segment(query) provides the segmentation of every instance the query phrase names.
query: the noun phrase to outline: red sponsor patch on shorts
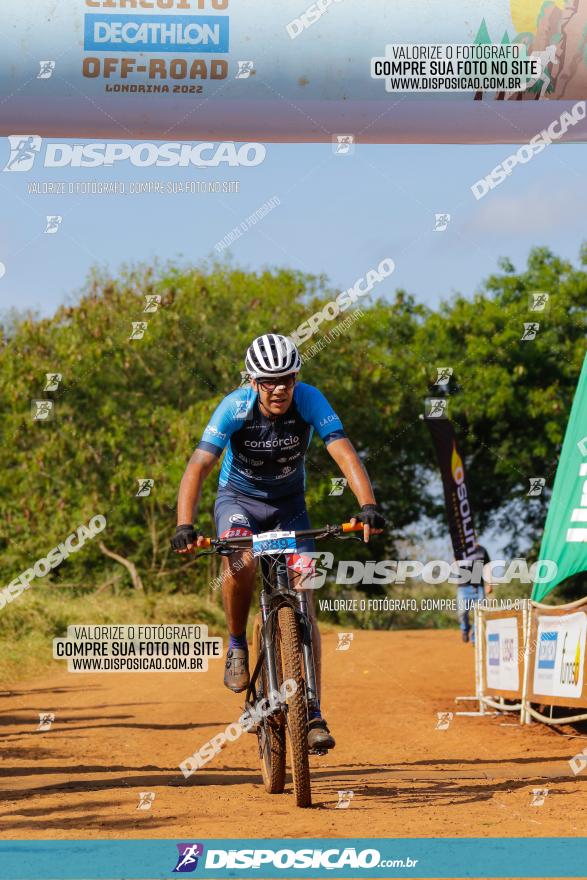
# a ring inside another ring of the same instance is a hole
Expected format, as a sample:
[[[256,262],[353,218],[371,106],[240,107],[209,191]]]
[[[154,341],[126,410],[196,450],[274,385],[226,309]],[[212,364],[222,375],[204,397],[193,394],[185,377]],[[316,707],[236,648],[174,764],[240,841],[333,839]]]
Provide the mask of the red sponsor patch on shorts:
[[[223,540],[229,538],[243,537],[250,536],[254,533],[251,529],[240,527],[234,527],[224,531],[220,536],[220,539]]]

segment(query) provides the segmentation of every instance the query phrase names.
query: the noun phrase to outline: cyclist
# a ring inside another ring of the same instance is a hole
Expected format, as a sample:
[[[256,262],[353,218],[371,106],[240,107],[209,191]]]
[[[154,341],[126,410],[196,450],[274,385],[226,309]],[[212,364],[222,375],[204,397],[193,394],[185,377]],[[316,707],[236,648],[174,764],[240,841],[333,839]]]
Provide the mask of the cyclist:
[[[255,339],[246,352],[245,366],[250,382],[225,397],[216,409],[184,473],[179,490],[176,531],[171,543],[176,552],[185,553],[203,544],[203,538],[194,524],[203,483],[226,448],[214,511],[216,531],[220,538],[243,536],[276,529],[297,530],[310,528],[304,495],[305,481],[304,459],[314,430],[319,434],[357,499],[361,509],[350,521],[363,523],[363,541],[384,528],[385,521],[378,509],[368,475],[354,447],[345,435],[341,421],[324,396],[316,387],[297,381],[301,365],[300,354],[291,339],[278,334],[266,334]],[[249,683],[248,653],[246,625],[255,582],[256,559],[247,551],[223,558],[222,592],[229,637],[223,684],[236,693],[245,690]],[[317,710],[309,723],[308,740],[310,749],[332,749],[335,743],[321,712]],[[303,555],[314,551],[314,541],[303,541],[287,563],[296,571],[296,588],[300,589],[311,570],[311,561]],[[311,619],[318,694],[321,681],[321,651],[313,597],[310,592],[308,604]]]

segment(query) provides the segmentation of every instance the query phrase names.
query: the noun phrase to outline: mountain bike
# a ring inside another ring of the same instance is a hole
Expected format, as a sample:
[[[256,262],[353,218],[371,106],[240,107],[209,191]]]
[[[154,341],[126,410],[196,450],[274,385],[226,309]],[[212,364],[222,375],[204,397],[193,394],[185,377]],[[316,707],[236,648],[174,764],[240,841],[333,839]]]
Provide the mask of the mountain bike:
[[[261,574],[260,611],[255,617],[253,635],[253,669],[245,698],[245,709],[257,720],[250,731],[257,734],[263,782],[268,793],[284,793],[286,772],[286,739],[289,743],[290,761],[296,805],[303,808],[312,804],[309,762],[309,754],[326,754],[318,750],[310,751],[308,743],[308,723],[319,703],[312,645],[311,621],[308,612],[306,591],[294,589],[292,570],[288,565],[288,556],[296,552],[297,541],[306,538],[343,538],[346,533],[363,530],[362,524],[346,524],[296,531],[274,531],[255,535],[217,540],[206,538],[204,546],[213,548],[209,551],[228,556],[238,551],[251,550],[254,556],[259,557]],[[263,712],[258,711],[259,705],[264,705]]]

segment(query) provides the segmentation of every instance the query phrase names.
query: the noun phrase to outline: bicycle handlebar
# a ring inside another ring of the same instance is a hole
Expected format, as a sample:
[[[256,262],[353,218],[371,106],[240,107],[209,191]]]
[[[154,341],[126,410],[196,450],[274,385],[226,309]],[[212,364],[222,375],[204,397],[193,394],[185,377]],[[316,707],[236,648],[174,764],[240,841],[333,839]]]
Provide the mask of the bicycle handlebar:
[[[335,537],[340,535],[363,530],[363,523],[357,523],[353,526],[350,522],[346,522],[339,525],[327,525],[318,529],[308,529],[296,531],[294,533],[296,539],[301,538],[313,537],[317,538],[322,537]],[[253,536],[251,535],[222,539],[214,539],[207,537],[204,538],[204,543],[197,548],[198,550],[206,548],[220,548],[224,547],[245,548],[251,545]]]

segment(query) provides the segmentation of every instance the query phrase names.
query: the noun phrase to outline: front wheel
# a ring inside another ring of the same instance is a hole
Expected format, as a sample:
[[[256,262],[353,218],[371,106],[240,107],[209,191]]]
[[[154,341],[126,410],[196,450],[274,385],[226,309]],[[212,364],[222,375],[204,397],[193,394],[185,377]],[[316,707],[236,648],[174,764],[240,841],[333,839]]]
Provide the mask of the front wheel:
[[[307,717],[305,697],[305,684],[302,674],[300,635],[294,609],[289,605],[283,605],[278,612],[283,680],[295,682],[296,688],[294,693],[287,697],[287,723],[289,738],[291,763],[296,805],[303,808],[311,806],[311,789],[309,763]]]
[[[258,725],[257,732],[263,780],[267,792],[272,794],[283,793],[285,785],[286,761],[285,730],[285,720],[281,715],[262,718]],[[255,615],[253,633],[253,669],[263,649],[263,627],[261,613]],[[256,688],[256,702],[268,696],[268,685],[265,664],[263,664]],[[276,662],[278,681],[280,687],[282,682],[281,659],[279,647],[279,628],[275,626]]]

